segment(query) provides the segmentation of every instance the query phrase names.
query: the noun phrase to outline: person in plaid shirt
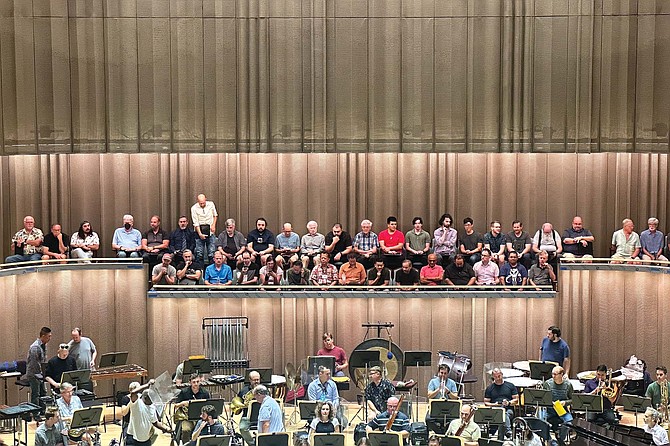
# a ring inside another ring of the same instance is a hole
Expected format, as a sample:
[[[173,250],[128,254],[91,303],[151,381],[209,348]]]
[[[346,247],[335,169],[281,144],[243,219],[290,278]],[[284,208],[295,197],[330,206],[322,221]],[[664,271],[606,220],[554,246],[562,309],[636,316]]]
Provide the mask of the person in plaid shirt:
[[[314,267],[311,272],[310,279],[313,285],[319,286],[323,288],[336,285],[338,281],[338,271],[336,267],[328,262],[330,258],[328,253],[322,253],[320,257],[320,264]]]
[[[359,255],[359,262],[367,269],[372,268],[379,246],[378,235],[371,231],[372,222],[366,219],[361,222],[361,232],[357,233],[354,239],[353,245],[354,247],[354,252]]]

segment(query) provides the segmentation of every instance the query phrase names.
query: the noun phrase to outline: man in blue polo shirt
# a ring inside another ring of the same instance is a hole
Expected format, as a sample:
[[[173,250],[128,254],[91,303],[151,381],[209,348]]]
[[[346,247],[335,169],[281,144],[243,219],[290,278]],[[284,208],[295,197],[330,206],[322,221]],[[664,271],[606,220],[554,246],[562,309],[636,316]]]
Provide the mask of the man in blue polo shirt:
[[[565,374],[569,376],[570,360],[570,350],[568,344],[561,337],[561,331],[559,327],[555,326],[550,326],[547,330],[547,335],[543,340],[540,349],[540,361],[550,361],[555,362],[565,370]]]
[[[205,271],[205,285],[228,285],[232,284],[232,271],[230,267],[223,262],[223,255],[220,251],[216,251],[213,257],[214,263],[208,266]]]

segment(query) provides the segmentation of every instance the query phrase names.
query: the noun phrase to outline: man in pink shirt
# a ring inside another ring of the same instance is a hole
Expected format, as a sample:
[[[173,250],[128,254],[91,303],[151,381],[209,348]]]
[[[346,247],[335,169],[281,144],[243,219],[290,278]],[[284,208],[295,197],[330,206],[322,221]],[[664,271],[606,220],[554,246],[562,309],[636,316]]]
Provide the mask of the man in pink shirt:
[[[442,266],[437,264],[437,254],[432,253],[427,256],[428,265],[422,267],[420,271],[420,283],[423,285],[438,285],[442,284],[443,280],[444,272]]]
[[[399,268],[401,266],[403,258],[403,247],[405,242],[405,238],[402,232],[397,230],[398,224],[396,217],[390,215],[387,219],[387,228],[378,235],[380,248],[385,265],[392,270]]]
[[[499,268],[496,263],[491,261],[491,251],[487,248],[482,249],[482,259],[473,266],[475,273],[477,285],[494,285],[497,283],[499,274]]]

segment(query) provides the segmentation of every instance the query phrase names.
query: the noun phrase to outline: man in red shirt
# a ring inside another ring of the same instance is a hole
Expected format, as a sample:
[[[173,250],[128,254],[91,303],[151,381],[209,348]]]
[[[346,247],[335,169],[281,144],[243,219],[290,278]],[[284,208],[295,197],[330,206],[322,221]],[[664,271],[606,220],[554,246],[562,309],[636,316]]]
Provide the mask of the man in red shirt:
[[[323,348],[317,351],[317,356],[335,356],[335,367],[334,376],[345,376],[344,371],[348,366],[348,360],[345,351],[340,347],[335,345],[333,335],[327,332],[322,335],[323,343]]]
[[[437,264],[437,255],[432,253],[427,256],[428,265],[422,267],[420,271],[420,283],[423,285],[440,285],[443,281],[444,271],[441,265]]]
[[[405,242],[405,238],[402,232],[397,230],[398,225],[397,218],[393,216],[389,216],[387,219],[387,228],[378,235],[380,248],[385,265],[392,270],[399,268],[401,266],[403,258],[403,247]]]

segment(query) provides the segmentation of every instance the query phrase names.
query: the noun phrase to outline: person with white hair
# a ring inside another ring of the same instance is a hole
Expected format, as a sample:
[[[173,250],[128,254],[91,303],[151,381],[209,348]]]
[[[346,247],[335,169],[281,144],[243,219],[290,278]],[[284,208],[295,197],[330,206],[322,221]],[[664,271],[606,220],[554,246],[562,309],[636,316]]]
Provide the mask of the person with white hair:
[[[325,249],[325,236],[317,232],[318,228],[317,222],[312,220],[307,223],[306,227],[308,231],[305,235],[302,236],[300,249],[301,255],[301,260],[305,269],[309,268],[310,260],[314,266],[318,263],[319,256]]]
[[[129,214],[123,215],[123,226],[116,229],[113,236],[112,245],[112,249],[116,252],[116,256],[120,258],[133,257],[133,258],[140,257],[141,244],[142,240],[142,236],[141,232],[133,227],[134,223],[134,217]]]
[[[659,424],[661,418],[661,414],[656,410],[648,406],[644,414],[644,420],[645,424],[643,428],[645,432],[651,434],[655,445],[667,445],[669,442],[667,431]]]
[[[630,219],[627,218],[622,221],[622,228],[614,232],[612,236],[611,246],[610,250],[613,252],[612,259],[613,259],[612,263],[622,263],[624,260],[629,261],[638,258],[641,248],[640,237],[634,230],[634,222]]]
[[[256,401],[261,405],[259,411],[257,429],[259,433],[267,433],[280,432],[284,431],[283,414],[277,401],[271,396],[267,387],[263,385],[258,385],[253,390],[253,395]]]
[[[658,260],[667,261],[668,259],[663,254],[665,239],[663,232],[657,230],[660,221],[654,217],[648,218],[648,229],[644,231],[640,234],[641,254],[641,258],[644,260]]]
[[[379,242],[377,234],[371,230],[373,225],[371,221],[365,218],[361,223],[361,231],[356,234],[353,243],[353,251],[360,256],[358,260],[366,269],[372,268],[379,249]]]

